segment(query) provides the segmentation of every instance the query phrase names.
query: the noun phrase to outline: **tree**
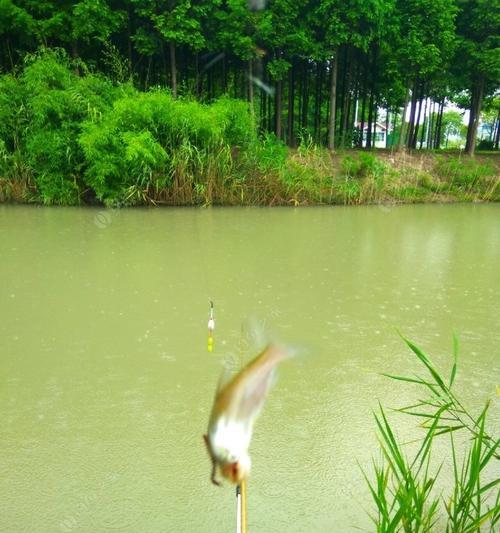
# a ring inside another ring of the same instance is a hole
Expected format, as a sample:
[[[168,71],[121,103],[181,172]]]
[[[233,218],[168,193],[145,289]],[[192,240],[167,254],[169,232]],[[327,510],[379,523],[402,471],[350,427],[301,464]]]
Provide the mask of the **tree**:
[[[474,155],[477,133],[484,95],[496,91],[500,83],[500,0],[456,0],[459,7],[457,22],[458,46],[457,50],[455,74],[460,81],[463,89],[469,89],[470,99],[469,108],[470,112],[466,144],[466,151],[470,156]]]
[[[24,8],[14,4],[11,0],[0,0],[0,39],[3,45],[0,49],[0,60],[4,68],[14,69],[19,57],[16,53],[17,47],[26,50],[31,49],[33,45],[34,20],[30,13]]]
[[[109,1],[101,0],[82,0],[74,5],[72,15],[72,34],[75,39],[84,41],[86,44],[97,41],[103,43],[107,42],[113,34],[119,31],[123,26],[125,21],[126,15],[124,11],[119,9],[114,9]]]
[[[212,100],[224,94],[249,100],[261,131],[273,131],[293,147],[299,137],[309,136],[333,149],[341,145],[363,145],[360,130],[367,131],[366,146],[371,148],[374,130],[382,107],[386,123],[397,125],[399,134],[392,139],[392,144],[414,148],[419,143],[436,149],[444,137],[443,113],[447,102],[466,94],[470,117],[467,146],[469,154],[473,148],[481,111],[499,89],[500,0],[278,0],[28,0],[0,0],[0,70],[14,73],[26,56],[41,47],[62,48],[77,61],[71,62],[75,73],[87,67],[105,73],[116,82],[129,80],[145,90],[152,85],[170,85],[173,96],[181,92],[202,100]],[[499,144],[500,118],[491,111],[491,143]]]
[[[444,142],[445,147],[448,147],[449,138],[450,136],[459,137],[463,136],[464,129],[463,118],[463,114],[457,111],[450,110],[444,113],[442,119],[442,135],[441,142]]]
[[[294,63],[305,57],[310,57],[312,50],[311,34],[308,25],[308,11],[310,7],[307,2],[302,3],[291,0],[275,0],[269,3],[268,9],[263,13],[260,32],[264,48],[268,50],[270,57],[267,63],[267,69],[271,79],[275,84],[275,118],[274,122],[276,137],[282,137],[282,110],[283,86],[287,75],[289,75],[288,94],[289,101],[288,110],[288,125],[289,143],[293,144],[294,87],[295,80]]]
[[[177,70],[176,47],[180,45],[186,45],[195,51],[204,48],[205,40],[201,30],[201,21],[199,15],[204,11],[195,9],[190,0],[132,0],[136,6],[137,13],[149,21],[157,34],[149,32],[139,31],[136,40],[142,50],[149,54],[153,51],[155,42],[159,42],[162,59],[166,66],[166,61],[163,46],[163,39],[168,43],[171,87],[174,99],[177,95]]]
[[[410,108],[410,119],[407,132],[407,146],[415,149],[417,140],[419,119],[423,101],[431,91],[432,80],[441,75],[441,71],[446,65],[455,47],[455,23],[456,9],[454,0],[396,0],[401,23],[400,33],[396,48],[396,54],[399,64],[399,73],[405,73],[405,85],[411,93]]]
[[[341,46],[350,45],[366,52],[371,42],[378,36],[382,17],[391,3],[390,1],[380,2],[373,0],[366,1],[358,0],[341,1],[337,0],[323,0],[318,4],[316,22],[316,41],[321,44],[321,52],[324,58],[329,61],[330,85],[330,100],[328,126],[328,149],[333,150],[335,145],[336,109],[337,105],[336,98],[337,91],[338,61],[339,50]]]

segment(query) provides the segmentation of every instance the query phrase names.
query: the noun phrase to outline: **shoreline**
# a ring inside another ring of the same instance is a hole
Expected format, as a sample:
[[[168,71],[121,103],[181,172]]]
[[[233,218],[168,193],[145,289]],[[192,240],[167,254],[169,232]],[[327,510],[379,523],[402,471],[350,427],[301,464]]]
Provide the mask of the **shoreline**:
[[[216,173],[192,176],[188,179],[175,176],[161,187],[148,186],[136,192],[136,196],[126,201],[102,201],[88,188],[70,202],[47,201],[37,189],[34,180],[0,178],[0,204],[45,205],[72,205],[114,208],[140,206],[173,207],[240,206],[283,207],[349,205],[389,205],[471,203],[495,203],[500,201],[500,154],[494,153],[479,154],[473,159],[456,152],[401,152],[382,149],[369,151],[350,149],[332,154],[324,148],[313,145],[290,150],[274,142],[269,151],[281,150],[280,157],[271,158],[266,167],[258,156],[249,161],[246,153],[233,155],[231,165]],[[260,156],[268,154],[256,153]]]

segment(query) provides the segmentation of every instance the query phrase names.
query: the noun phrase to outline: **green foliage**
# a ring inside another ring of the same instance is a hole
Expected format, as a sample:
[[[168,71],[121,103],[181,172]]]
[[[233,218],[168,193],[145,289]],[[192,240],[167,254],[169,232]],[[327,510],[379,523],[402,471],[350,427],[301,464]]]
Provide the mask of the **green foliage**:
[[[346,156],[342,162],[342,168],[347,178],[364,178],[368,176],[379,178],[383,176],[386,171],[386,167],[385,163],[372,154],[362,152],[354,156]]]
[[[496,89],[500,80],[500,65],[498,60],[499,44],[498,38],[500,27],[500,7],[496,1],[492,3],[486,0],[473,1],[468,0],[458,2],[459,9],[456,22],[457,28],[457,50],[456,75],[468,89],[482,77]]]
[[[494,142],[493,140],[485,139],[481,139],[477,145],[477,150],[484,150],[489,151],[494,150]]]
[[[8,74],[0,77],[0,138],[3,142],[4,148],[9,154],[21,148],[22,139],[23,133],[27,126],[26,101],[26,88],[17,78]]]
[[[222,50],[232,49],[234,54],[241,60],[249,60],[256,57],[256,40],[258,36],[260,17],[258,12],[249,9],[249,4],[247,0],[229,0],[225,5],[221,5],[216,1],[217,7],[214,14],[214,18],[217,24],[217,33],[214,39]]]
[[[215,101],[211,106],[211,112],[215,118],[214,119],[222,128],[222,134],[226,143],[234,147],[247,148],[252,142],[256,142],[255,126],[252,120],[248,103],[243,101],[223,97]]]
[[[112,34],[120,30],[125,23],[126,15],[123,10],[114,8],[105,0],[80,0],[82,1],[76,2],[72,12],[73,30],[73,36],[78,39],[88,42],[93,39],[101,42],[106,43]]]
[[[359,181],[348,177],[345,178],[334,185],[334,191],[333,189],[334,198],[340,203],[347,205],[357,204],[360,203],[362,187]]]
[[[158,90],[142,93],[125,84],[115,85],[102,77],[85,72],[77,76],[74,66],[62,51],[45,50],[27,58],[26,65],[20,76],[0,76],[0,137],[2,178],[33,180],[39,200],[47,204],[77,204],[83,194],[109,204],[129,204],[153,201],[163,189],[174,182],[177,186],[192,189],[195,182],[206,179],[208,174],[227,172],[232,165],[231,150],[245,150],[256,141],[254,124],[247,103],[226,98],[217,101],[210,106],[187,100],[174,100],[167,90]]]
[[[373,499],[376,505],[377,513],[372,519],[379,533],[400,531],[415,532],[430,532],[436,523],[439,500],[432,492],[437,478],[429,474],[432,441],[436,433],[440,418],[440,413],[435,417],[424,438],[420,447],[413,460],[408,459],[401,444],[397,440],[382,406],[380,406],[380,415],[374,415],[380,436],[380,444],[384,461],[381,465],[373,464],[375,479],[373,483],[365,476]]]
[[[348,204],[440,200],[444,195],[462,200],[498,199],[500,192],[498,173],[492,159],[487,163],[453,157],[437,158],[433,170],[423,171],[421,160],[395,168],[386,161],[385,152],[352,151],[342,155],[333,155],[314,142],[307,128],[300,128],[300,146],[294,151],[268,132],[257,138],[254,117],[247,102],[224,97],[204,105],[190,98],[174,99],[168,90],[160,89],[142,92],[126,82],[128,67],[118,68],[114,82],[94,73],[83,62],[70,60],[63,50],[42,50],[26,57],[24,69],[16,74],[0,75],[0,198],[63,205],[94,202],[116,205],[156,203],[179,203],[183,204],[236,203],[272,204],[341,203]]]
[[[27,170],[37,187],[41,200],[45,203],[73,204],[79,202],[80,186],[77,175],[83,160],[77,142],[80,124],[83,119],[106,106],[112,88],[109,82],[98,76],[76,77],[63,51],[42,51],[27,58],[26,67],[20,77],[8,75],[0,77],[0,136],[4,149],[4,160],[9,162],[4,174],[11,179],[26,179]]]
[[[24,136],[24,148],[28,164],[32,168],[35,182],[44,203],[69,204],[78,203],[81,190],[79,179],[79,172],[84,162],[78,143],[78,138],[82,121],[89,117],[94,117],[108,106],[113,97],[114,89],[109,82],[102,78],[90,75],[83,77],[76,76],[64,54],[48,51],[30,59],[20,79],[26,91],[26,112],[29,127]]]
[[[488,182],[489,178],[495,178],[496,174],[496,168],[490,163],[481,163],[473,159],[465,158],[460,159],[440,157],[436,163],[436,171],[439,176],[445,177],[453,183],[453,185],[467,190],[483,185]]]
[[[428,532],[437,530],[438,520],[440,530],[448,533],[459,532],[494,531],[500,517],[500,478],[484,482],[485,469],[495,467],[491,464],[500,459],[499,452],[500,440],[492,438],[486,431],[486,418],[488,403],[477,418],[470,413],[452,390],[457,373],[458,342],[454,340],[452,369],[449,378],[442,376],[425,353],[411,341],[403,339],[429,375],[416,377],[387,375],[390,379],[417,385],[428,395],[427,399],[420,400],[415,404],[396,410],[421,421],[425,434],[412,458],[408,458],[405,448],[397,440],[395,431],[382,407],[375,419],[378,429],[383,460],[381,464],[374,463],[374,481],[364,474],[375,505],[375,513],[372,518],[378,532]],[[436,439],[443,434],[450,438],[449,457],[439,458],[439,466],[432,469],[431,457]],[[452,469],[454,481],[451,491],[439,496],[435,490],[435,484],[443,465]],[[471,446],[462,455],[452,436],[457,432],[467,432],[471,438]]]
[[[462,113],[455,111],[448,111],[443,114],[442,121],[442,126],[441,130],[442,134],[442,141],[445,141],[445,146],[449,145],[448,144],[448,140],[449,136],[461,137],[461,140],[465,139],[466,128],[463,123],[463,118]]]
[[[63,48],[72,59],[72,70],[83,72],[87,69],[105,72],[116,84],[131,80],[142,88],[171,86],[173,96],[195,97],[202,102],[211,102],[222,95],[251,100],[262,130],[273,131],[293,148],[296,144],[298,129],[308,129],[317,143],[328,141],[332,147],[335,139],[344,146],[352,147],[356,141],[353,111],[375,120],[381,107],[400,115],[405,102],[409,102],[410,119],[401,142],[415,147],[415,111],[422,99],[431,99],[434,104],[461,97],[463,106],[474,110],[472,117],[480,116],[481,100],[485,101],[492,134],[499,123],[498,106],[492,105],[500,83],[499,51],[500,13],[498,3],[485,0],[294,0],[59,0],[0,0],[0,72],[18,72],[26,55],[47,46]],[[428,132],[445,137],[446,127],[437,127],[435,120]],[[469,149],[478,121],[472,119],[467,140]],[[336,90],[336,113],[330,108],[335,86]],[[332,80],[333,65],[338,75]],[[499,148],[496,136],[493,145]]]
[[[246,158],[249,163],[257,167],[259,171],[263,173],[274,172],[279,172],[283,170],[285,166],[289,152],[288,148],[283,142],[279,140],[272,134],[265,134],[262,139],[258,141],[254,141],[251,146]]]
[[[95,191],[98,199],[108,204],[135,203],[154,198],[154,192],[174,182],[187,184],[191,188],[201,179],[210,159],[226,156],[228,147],[246,148],[253,139],[253,126],[247,104],[226,99],[218,101],[211,106],[203,105],[192,101],[174,100],[167,91],[158,90],[146,93],[135,92],[115,101],[113,106],[98,121],[88,120],[84,122],[80,143],[88,165],[85,174],[86,183]]]

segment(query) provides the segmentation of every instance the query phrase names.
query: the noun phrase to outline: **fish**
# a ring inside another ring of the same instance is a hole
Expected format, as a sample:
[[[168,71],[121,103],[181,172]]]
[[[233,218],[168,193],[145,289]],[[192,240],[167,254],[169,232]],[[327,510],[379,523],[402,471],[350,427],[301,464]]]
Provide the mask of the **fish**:
[[[243,369],[227,382],[220,381],[215,396],[207,431],[203,438],[211,461],[212,467],[210,479],[214,485],[222,485],[216,478],[218,468],[222,477],[235,484],[239,484],[248,477],[251,467],[251,459],[248,451],[252,436],[254,424],[262,409],[266,397],[273,383],[274,379],[276,366],[284,359],[290,355],[290,351],[284,347],[271,343],[261,353],[246,365]]]

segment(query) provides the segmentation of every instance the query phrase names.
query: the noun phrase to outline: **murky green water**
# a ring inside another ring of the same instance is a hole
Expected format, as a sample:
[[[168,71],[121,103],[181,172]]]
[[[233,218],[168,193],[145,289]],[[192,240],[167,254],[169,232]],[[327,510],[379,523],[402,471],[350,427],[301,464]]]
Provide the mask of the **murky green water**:
[[[469,405],[478,409],[487,397],[493,398],[492,420],[498,422],[499,399],[494,396],[500,368],[499,288],[500,276],[500,205],[430,206],[386,208],[236,209],[167,209],[110,211],[24,207],[0,207],[0,420],[0,531],[13,532],[36,531],[218,532],[235,530],[234,490],[209,485],[209,464],[202,441],[214,388],[223,360],[240,361],[243,323],[251,315],[272,328],[282,339],[305,346],[310,352],[285,364],[256,429],[251,450],[254,467],[249,487],[249,519],[252,532],[369,531],[369,496],[356,461],[367,466],[377,447],[371,412],[380,400],[387,406],[402,406],[413,393],[377,374],[381,371],[410,372],[418,367],[395,333],[395,326],[425,348],[442,368],[449,368],[452,331],[460,334],[462,359],[458,382]],[[208,299],[216,301],[216,350],[210,355],[205,348]],[[400,435],[411,434],[412,420],[400,419]]]

